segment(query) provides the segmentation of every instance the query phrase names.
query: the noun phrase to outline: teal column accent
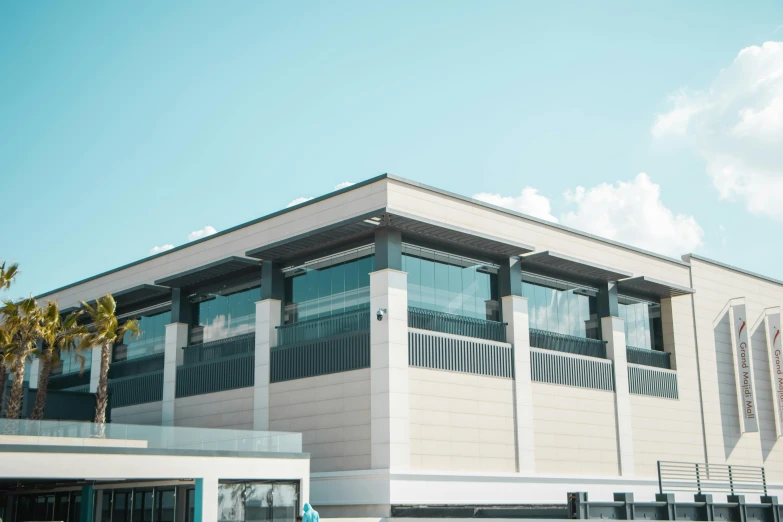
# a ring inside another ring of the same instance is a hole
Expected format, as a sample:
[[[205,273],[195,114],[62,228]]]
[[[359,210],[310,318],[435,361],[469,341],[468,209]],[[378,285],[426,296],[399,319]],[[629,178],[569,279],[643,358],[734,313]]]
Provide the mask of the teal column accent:
[[[195,479],[194,504],[194,518],[193,522],[202,522],[203,518],[202,508],[204,491],[203,488],[203,479]]]
[[[521,262],[519,257],[513,256],[502,263],[498,276],[499,294],[500,298],[512,295],[517,296],[522,296]]]
[[[269,299],[284,300],[284,279],[282,269],[282,265],[265,259],[262,264],[261,300]]]
[[[95,495],[95,490],[93,485],[84,485],[81,490],[80,514],[79,518],[79,522],[93,522],[94,517]]]
[[[375,231],[375,271],[386,269],[402,270],[402,253],[401,251],[402,239],[400,231],[383,227]]]
[[[178,288],[173,288],[172,291],[171,319],[172,323],[182,323],[190,325],[191,324],[192,312],[191,313],[192,306],[188,297],[188,292]]]
[[[598,314],[599,318],[608,317],[619,317],[619,308],[616,282],[609,282],[599,286],[599,290],[597,298]]]

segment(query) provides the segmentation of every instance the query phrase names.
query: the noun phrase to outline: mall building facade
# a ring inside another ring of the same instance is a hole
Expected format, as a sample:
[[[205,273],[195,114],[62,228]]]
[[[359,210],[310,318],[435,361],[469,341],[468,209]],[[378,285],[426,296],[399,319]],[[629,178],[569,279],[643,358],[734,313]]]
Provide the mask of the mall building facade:
[[[139,317],[144,335],[113,347],[111,378],[113,423],[300,432],[311,459],[310,502],[325,515],[387,515],[393,506],[564,503],[567,491],[587,491],[600,498],[625,490],[650,499],[657,490],[657,461],[765,466],[771,495],[783,493],[783,388],[779,335],[783,283],[693,255],[674,260],[390,175],[383,175],[40,296],[42,301],[57,300],[64,311],[112,292],[123,317]],[[53,389],[81,392],[96,390],[97,372],[78,373],[78,365],[66,359],[51,382]]]

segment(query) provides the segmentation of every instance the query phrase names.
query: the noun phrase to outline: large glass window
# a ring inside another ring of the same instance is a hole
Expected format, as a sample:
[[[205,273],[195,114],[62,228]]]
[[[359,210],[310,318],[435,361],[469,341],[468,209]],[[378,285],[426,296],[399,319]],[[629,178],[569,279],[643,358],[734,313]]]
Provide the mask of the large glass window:
[[[218,490],[218,522],[295,522],[298,512],[298,483],[268,483],[236,482],[234,483],[220,483]]]
[[[499,304],[497,294],[497,280],[498,266],[411,245],[403,244],[402,270],[408,274],[408,298],[409,306],[454,314],[477,319],[500,320]]]
[[[619,315],[625,322],[626,344],[629,346],[663,351],[663,343],[660,304],[635,300],[620,295],[619,300]]]
[[[255,303],[260,300],[260,287],[256,287],[224,295],[211,294],[199,302],[194,304],[193,328],[191,330],[191,344],[218,340],[254,332],[255,328]]]
[[[163,352],[165,348],[165,335],[166,325],[171,324],[171,312],[167,311],[162,313],[138,318],[139,326],[141,333],[138,337],[134,337],[130,333],[126,333],[122,345],[116,347],[112,350],[114,361],[130,360],[158,353]]]
[[[52,370],[52,375],[56,375],[76,373],[80,371],[82,362],[77,352],[72,350],[66,352],[60,351],[60,363],[54,366]],[[91,355],[90,351],[84,351],[80,353],[83,358],[85,372],[89,370],[91,366]]]
[[[595,339],[600,339],[599,321],[597,315],[597,290],[574,284],[531,274],[523,273],[522,292],[524,297],[528,298],[529,312],[529,324],[531,328],[580,337]]]
[[[374,246],[368,246],[312,261],[301,266],[286,268],[285,273],[285,312],[284,322],[288,324],[355,310],[369,305],[369,275],[374,269]]]

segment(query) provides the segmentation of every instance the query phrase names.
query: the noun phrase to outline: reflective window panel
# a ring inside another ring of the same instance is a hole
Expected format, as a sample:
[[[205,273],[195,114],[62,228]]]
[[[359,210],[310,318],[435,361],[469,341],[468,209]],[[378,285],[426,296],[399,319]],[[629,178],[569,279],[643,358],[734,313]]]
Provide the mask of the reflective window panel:
[[[529,313],[529,324],[531,328],[584,338],[600,339],[600,324],[597,314],[597,290],[591,288],[523,272],[522,293],[528,299]]]

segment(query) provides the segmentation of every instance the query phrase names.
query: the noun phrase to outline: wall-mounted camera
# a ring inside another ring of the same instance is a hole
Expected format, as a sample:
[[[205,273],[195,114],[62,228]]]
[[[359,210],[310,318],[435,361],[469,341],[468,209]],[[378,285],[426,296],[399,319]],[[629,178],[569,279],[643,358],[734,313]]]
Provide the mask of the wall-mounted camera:
[[[378,309],[378,310],[376,313],[376,317],[378,321],[382,321],[386,313],[386,309]]]

